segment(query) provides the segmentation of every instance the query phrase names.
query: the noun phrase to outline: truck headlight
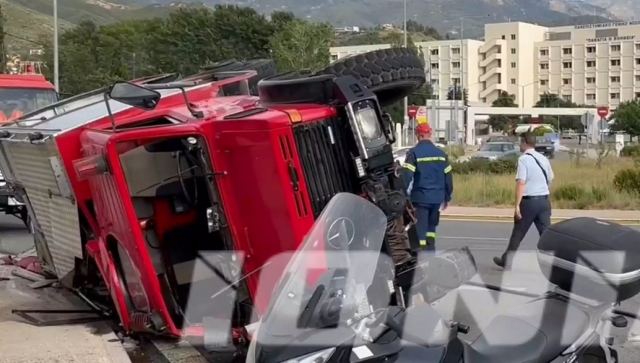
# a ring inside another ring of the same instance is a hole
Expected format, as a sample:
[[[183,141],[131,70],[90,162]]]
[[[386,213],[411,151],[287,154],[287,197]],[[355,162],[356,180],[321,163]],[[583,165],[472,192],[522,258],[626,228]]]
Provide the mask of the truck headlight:
[[[379,121],[378,116],[374,108],[370,108],[366,107],[356,111],[355,113],[358,125],[362,133],[362,137],[367,140],[375,140],[383,136],[382,129]]]
[[[364,161],[380,153],[385,145],[387,145],[388,141],[383,129],[381,116],[376,99],[366,99],[347,104],[347,111],[352,128],[355,134],[360,154]]]
[[[335,351],[335,348],[329,348],[324,350],[316,352],[300,357],[288,360],[282,363],[323,363],[328,361]]]

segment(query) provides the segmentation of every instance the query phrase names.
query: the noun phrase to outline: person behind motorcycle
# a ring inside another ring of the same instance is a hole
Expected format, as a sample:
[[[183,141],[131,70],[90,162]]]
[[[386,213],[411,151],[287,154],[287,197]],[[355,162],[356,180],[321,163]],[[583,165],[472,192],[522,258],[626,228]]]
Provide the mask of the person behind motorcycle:
[[[436,228],[439,223],[440,211],[446,208],[451,199],[453,190],[452,169],[448,161],[447,154],[432,143],[432,130],[428,123],[422,123],[417,126],[415,131],[418,141],[417,145],[408,151],[402,168],[402,178],[406,186],[413,183],[410,193],[410,199],[416,210],[417,223],[416,227],[420,248],[435,251]]]

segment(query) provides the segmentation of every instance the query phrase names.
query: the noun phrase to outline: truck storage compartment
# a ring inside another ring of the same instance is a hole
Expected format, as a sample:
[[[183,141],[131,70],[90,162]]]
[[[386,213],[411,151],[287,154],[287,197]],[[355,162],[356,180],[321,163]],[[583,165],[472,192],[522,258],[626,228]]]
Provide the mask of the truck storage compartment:
[[[538,245],[538,260],[542,271],[549,281],[564,290],[587,298],[605,302],[624,301],[640,292],[640,232],[621,225],[591,218],[575,218],[558,223],[547,229],[540,238]]]

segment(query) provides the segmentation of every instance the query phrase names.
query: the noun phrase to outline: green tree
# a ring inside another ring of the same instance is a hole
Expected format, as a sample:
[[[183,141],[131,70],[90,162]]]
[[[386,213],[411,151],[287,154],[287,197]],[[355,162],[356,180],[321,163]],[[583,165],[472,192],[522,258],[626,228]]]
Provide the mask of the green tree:
[[[640,136],[640,100],[635,100],[621,103],[613,113],[611,118],[615,120],[611,128],[615,131],[621,131],[626,133],[633,137]]]
[[[270,19],[271,17],[271,23],[275,29],[280,29],[285,26],[292,21],[296,19],[295,16],[292,12],[280,11],[275,11],[271,14]]]
[[[4,27],[5,23],[4,12],[2,8],[2,5],[0,5],[0,73],[5,73],[6,69],[6,56],[5,35]]]
[[[270,40],[272,55],[280,71],[307,70],[318,70],[323,68],[328,65],[330,58],[329,47],[333,38],[333,29],[329,24],[311,23],[297,19],[290,22],[283,28],[277,30]]]
[[[507,132],[513,128],[517,122],[518,118],[517,117],[501,115],[493,115],[489,117],[488,123],[493,129],[502,131]],[[504,91],[501,91],[498,98],[492,103],[492,107],[519,107],[515,102],[515,95],[511,95]]]

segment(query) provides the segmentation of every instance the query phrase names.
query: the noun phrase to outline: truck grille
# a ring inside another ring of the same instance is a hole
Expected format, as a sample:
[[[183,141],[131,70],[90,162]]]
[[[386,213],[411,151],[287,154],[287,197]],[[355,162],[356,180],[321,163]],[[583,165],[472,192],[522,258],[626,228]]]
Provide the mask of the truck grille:
[[[294,127],[295,142],[300,156],[311,201],[314,214],[317,217],[325,206],[335,194],[342,192],[355,192],[354,187],[357,183],[351,148],[353,140],[348,123],[338,118],[330,119],[301,124]]]

